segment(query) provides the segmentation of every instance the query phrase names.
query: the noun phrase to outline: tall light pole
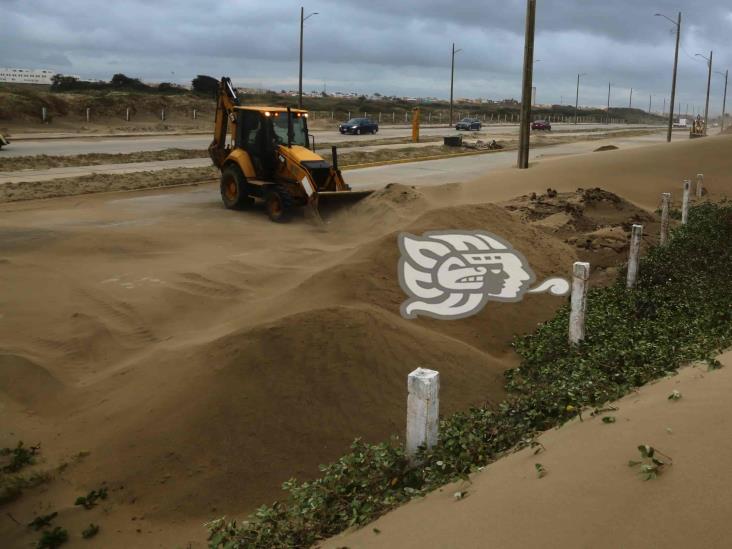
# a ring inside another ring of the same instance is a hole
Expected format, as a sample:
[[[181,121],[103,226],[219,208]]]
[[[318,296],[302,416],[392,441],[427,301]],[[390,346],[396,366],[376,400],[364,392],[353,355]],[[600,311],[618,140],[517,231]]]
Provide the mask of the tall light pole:
[[[450,92],[449,120],[449,126],[452,126],[453,120],[453,97],[454,77],[455,57],[456,53],[459,53],[463,49],[455,49],[455,45],[453,42],[452,47],[451,75]]]
[[[630,109],[632,109],[632,102],[633,92],[633,88],[631,88],[630,91],[629,108]]]
[[[649,94],[649,106],[648,113],[651,114],[652,112],[652,94]]]
[[[579,93],[579,89],[580,77],[583,76],[587,75],[587,73],[579,73],[577,76],[576,100],[575,109],[575,114],[574,125],[577,125],[578,121],[578,111]]]
[[[303,64],[303,38],[304,22],[309,18],[313,16],[318,14],[318,12],[314,12],[310,14],[306,17],[304,15],[304,7],[301,7],[300,34],[299,64],[299,88],[298,97],[299,99],[298,104],[299,108],[303,108],[302,93],[302,86]]]
[[[611,87],[612,83],[610,82],[609,81],[608,88],[607,111],[607,120],[608,126],[610,123],[610,107],[611,91]]]
[[[676,26],[676,40],[674,64],[671,97],[671,105],[669,111],[669,116],[667,136],[667,142],[671,142],[672,138],[675,96],[676,94],[677,72],[680,40],[681,26],[681,19],[682,15],[680,11],[678,14],[678,19],[676,22],[664,15],[659,13],[655,14],[655,16],[664,17]]]
[[[728,70],[726,70],[724,74],[719,71],[715,71],[716,73],[725,77],[725,84],[723,100],[722,115],[721,127],[721,131],[724,132],[725,126],[726,104],[727,91],[728,77]]]
[[[525,35],[525,41],[522,96],[520,125],[519,146],[517,168],[526,170],[529,166],[530,124],[532,105],[533,70],[534,61],[534,45],[536,10],[536,0],[527,0],[527,5]]]
[[[710,91],[711,83],[711,78],[713,63],[713,51],[711,51],[709,58],[705,57],[706,56],[699,54],[695,55],[701,57],[707,61],[708,67],[708,79],[707,88],[705,109],[704,114],[704,135],[707,135],[708,118],[709,108]]]

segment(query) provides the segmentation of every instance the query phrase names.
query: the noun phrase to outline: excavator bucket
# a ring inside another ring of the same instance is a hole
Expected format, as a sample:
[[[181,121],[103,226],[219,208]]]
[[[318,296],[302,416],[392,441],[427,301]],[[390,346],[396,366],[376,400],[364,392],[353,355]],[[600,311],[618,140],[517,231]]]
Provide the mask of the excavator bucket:
[[[374,191],[370,190],[368,191],[322,191],[318,193],[318,208],[321,214],[326,216],[332,214],[341,209],[349,207],[371,195]]]

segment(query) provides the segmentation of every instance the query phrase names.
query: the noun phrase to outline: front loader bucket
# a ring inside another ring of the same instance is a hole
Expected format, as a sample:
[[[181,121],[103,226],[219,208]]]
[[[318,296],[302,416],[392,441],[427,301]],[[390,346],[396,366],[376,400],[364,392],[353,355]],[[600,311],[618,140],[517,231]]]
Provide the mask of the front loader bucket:
[[[318,193],[318,208],[323,216],[345,207],[348,207],[358,202],[371,195],[375,191],[324,191]]]

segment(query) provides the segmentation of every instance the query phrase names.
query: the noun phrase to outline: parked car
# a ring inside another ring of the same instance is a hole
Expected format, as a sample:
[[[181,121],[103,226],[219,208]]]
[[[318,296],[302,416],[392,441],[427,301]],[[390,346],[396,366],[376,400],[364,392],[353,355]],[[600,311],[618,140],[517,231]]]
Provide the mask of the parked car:
[[[551,125],[548,121],[544,120],[536,120],[538,121],[534,121],[531,125],[531,129],[534,130],[538,130],[551,131]]]
[[[458,122],[455,126],[456,130],[465,130],[469,131],[473,130],[477,131],[482,129],[482,124],[479,119],[475,118],[464,118]]]
[[[353,118],[339,125],[339,130],[341,134],[356,134],[358,135],[368,133],[373,134],[377,133],[379,128],[377,123],[367,118]]]

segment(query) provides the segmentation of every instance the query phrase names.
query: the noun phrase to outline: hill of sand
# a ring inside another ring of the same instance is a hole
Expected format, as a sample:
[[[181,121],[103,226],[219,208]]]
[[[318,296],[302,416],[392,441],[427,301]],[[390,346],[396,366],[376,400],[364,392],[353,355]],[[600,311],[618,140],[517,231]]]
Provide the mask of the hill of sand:
[[[728,395],[732,392],[732,351],[720,357],[726,368],[708,373],[705,366],[684,368],[679,374],[643,388],[616,403],[617,410],[603,415],[615,417],[616,423],[606,424],[598,417],[586,417],[583,422],[575,421],[538,437],[546,450],[537,455],[529,448],[491,464],[468,481],[450,485],[395,510],[361,530],[336,537],[322,544],[322,548],[467,548],[498,547],[508,549],[534,547],[557,548],[613,548],[641,549],[651,547],[720,549],[728,547],[732,528],[728,519],[732,509],[727,468],[732,446],[728,433],[732,427],[732,406]],[[669,457],[657,479],[643,480],[627,462],[641,459],[637,445],[648,444]],[[543,478],[537,477],[535,464],[539,462],[547,473]],[[682,395],[678,401],[667,399],[674,390]],[[464,499],[455,500],[455,492],[466,492]]]
[[[471,183],[415,189],[394,184],[353,208],[350,215],[336,215],[324,231],[299,218],[288,225],[271,224],[261,211],[235,212],[222,210],[216,187],[115,195],[101,195],[2,205],[0,221],[0,397],[3,417],[0,446],[41,442],[43,459],[31,470],[47,470],[67,463],[52,481],[30,491],[3,509],[22,524],[51,509],[60,513],[56,522],[73,532],[71,547],[82,544],[77,533],[90,522],[101,523],[103,547],[203,546],[202,521],[222,515],[239,516],[280,496],[279,484],[291,476],[305,478],[317,474],[317,465],[340,456],[356,436],[375,442],[403,432],[407,373],[419,366],[441,371],[443,414],[503,398],[503,371],[517,364],[510,340],[551,317],[564,300],[535,294],[516,304],[491,304],[478,315],[458,322],[401,319],[398,309],[404,297],[398,286],[396,234],[450,228],[487,230],[505,238],[525,254],[539,279],[568,273],[576,258],[589,259],[596,267],[598,285],[625,257],[629,223],[640,220],[649,226],[644,246],[654,243],[653,215],[661,191],[672,191],[678,202],[681,180],[703,170],[712,199],[732,190],[728,136],[656,147],[543,161],[530,171],[505,170]],[[31,543],[37,536],[4,515],[0,520],[0,537],[13,547]],[[73,499],[105,483],[111,498],[90,512],[73,507]]]

